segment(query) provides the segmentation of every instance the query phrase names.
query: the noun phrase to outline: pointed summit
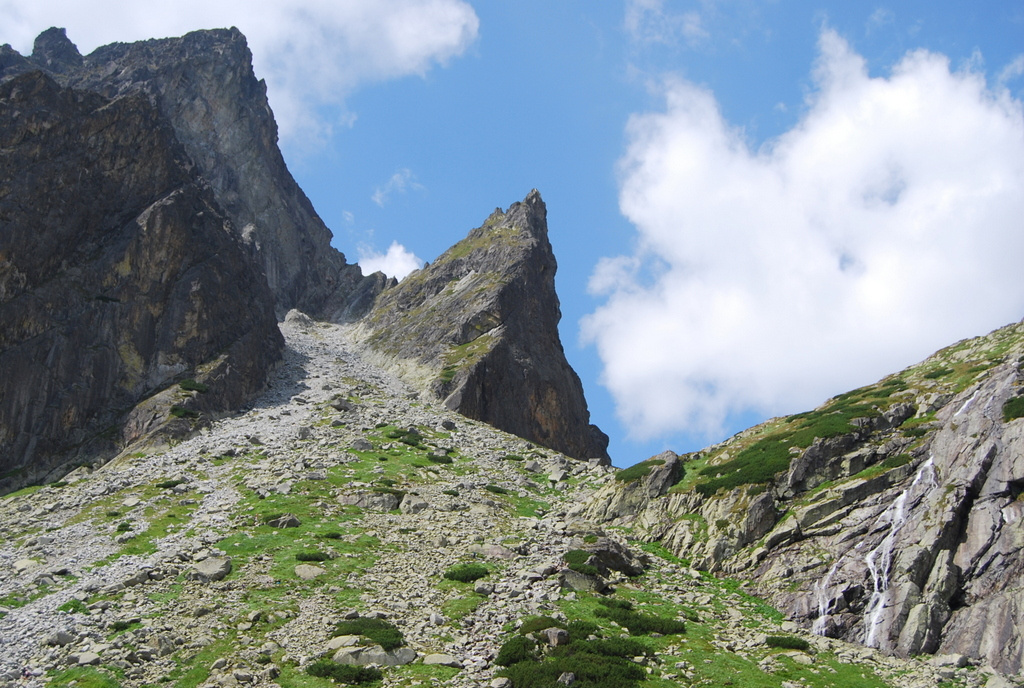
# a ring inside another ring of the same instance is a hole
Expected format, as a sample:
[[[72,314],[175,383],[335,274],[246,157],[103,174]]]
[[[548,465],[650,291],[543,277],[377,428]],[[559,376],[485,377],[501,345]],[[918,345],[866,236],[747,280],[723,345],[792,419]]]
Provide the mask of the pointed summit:
[[[547,234],[546,205],[535,189],[521,202],[514,203],[506,212],[499,209],[433,263],[382,294],[361,328],[367,343],[424,392],[441,399],[451,409],[576,458],[608,460],[606,435],[590,423],[581,382],[566,360],[557,330],[561,314],[553,281],[557,266]]]

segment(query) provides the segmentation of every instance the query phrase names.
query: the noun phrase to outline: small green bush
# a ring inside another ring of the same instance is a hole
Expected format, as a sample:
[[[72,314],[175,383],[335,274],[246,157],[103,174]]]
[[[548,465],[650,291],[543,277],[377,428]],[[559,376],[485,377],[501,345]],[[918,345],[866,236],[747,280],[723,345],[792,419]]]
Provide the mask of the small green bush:
[[[500,486],[493,484],[487,484],[484,489],[492,493],[502,495],[508,494],[509,490]]]
[[[535,661],[537,658],[534,651],[536,647],[535,641],[531,638],[520,635],[516,635],[507,640],[501,647],[494,661],[497,666],[507,667],[525,661]]]
[[[1018,418],[1024,417],[1024,396],[1019,396],[1008,399],[1003,406],[1003,419],[1005,423]]]
[[[199,393],[206,393],[209,391],[209,387],[205,384],[197,382],[193,379],[184,379],[179,384],[180,388],[186,391],[195,391]]]
[[[340,621],[336,624],[333,633],[335,637],[345,635],[360,635],[365,637],[375,644],[379,645],[385,650],[391,650],[404,645],[404,637],[400,630],[391,623],[383,619],[361,617],[356,619]]]
[[[937,379],[951,374],[955,371],[953,369],[945,368],[940,368],[927,372],[922,376],[926,379]]]
[[[323,552],[317,551],[309,551],[305,552],[300,552],[295,555],[296,560],[304,562],[321,562],[330,559],[329,555]]]
[[[335,531],[331,531],[324,533],[320,536],[325,539],[340,539],[344,536],[341,532]]]
[[[455,497],[459,496],[459,492],[456,490],[451,489],[447,489],[442,491],[442,495],[443,494]]]
[[[510,461],[521,462],[525,461],[524,457],[514,454],[507,454],[500,458],[504,460]]]
[[[157,488],[166,489],[170,489],[185,483],[186,481],[182,479],[173,479],[160,482],[155,485]]]
[[[339,664],[328,659],[320,659],[307,666],[306,673],[315,677],[331,679],[336,683],[355,685],[382,680],[383,675],[380,670],[372,667],[361,667]]]
[[[444,579],[467,583],[475,581],[488,575],[489,571],[484,565],[475,563],[465,563],[455,565],[446,570],[443,575]]]
[[[431,453],[427,455],[427,459],[433,463],[444,464],[452,464],[454,460],[450,457]]]
[[[70,613],[81,614],[89,614],[89,610],[85,604],[80,600],[72,598],[58,607],[58,610]]]
[[[130,531],[133,528],[129,522],[121,522],[116,528],[116,532],[120,532],[122,533]]]
[[[110,624],[110,629],[115,632],[125,631],[133,626],[138,625],[139,622],[135,621],[136,622],[125,620],[117,620]]]
[[[598,569],[592,565],[585,562],[591,557],[591,553],[584,550],[568,550],[563,558],[570,569],[588,575],[595,576],[599,575]]]
[[[105,513],[106,518],[116,518],[120,516],[121,516],[121,512],[116,510],[112,510]]]
[[[769,647],[785,649],[793,649],[807,652],[811,648],[808,641],[802,638],[790,636],[768,636],[765,644]]]

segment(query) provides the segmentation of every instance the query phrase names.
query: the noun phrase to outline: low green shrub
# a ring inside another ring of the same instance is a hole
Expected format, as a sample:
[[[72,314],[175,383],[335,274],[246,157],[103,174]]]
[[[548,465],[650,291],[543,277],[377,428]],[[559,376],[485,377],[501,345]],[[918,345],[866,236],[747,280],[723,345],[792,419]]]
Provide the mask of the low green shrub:
[[[507,640],[501,647],[494,661],[497,666],[507,667],[525,661],[535,661],[537,658],[535,653],[536,643],[532,638],[520,635],[516,635]]]
[[[344,536],[341,532],[335,531],[331,531],[324,533],[320,536],[325,539],[340,539]]]
[[[790,636],[768,636],[765,642],[768,647],[784,649],[793,649],[807,652],[811,648],[808,641],[802,638]]]
[[[501,457],[503,460],[520,462],[525,461],[524,457],[514,454],[507,454]]]
[[[948,368],[941,368],[932,370],[924,374],[923,377],[926,379],[936,379],[952,374],[955,370]]]
[[[129,522],[122,522],[116,526],[116,532],[124,533],[129,531],[133,528]]]
[[[306,673],[314,677],[331,679],[336,683],[355,685],[379,681],[384,677],[379,669],[372,667],[361,667],[339,664],[328,659],[320,659],[307,666]]]
[[[383,619],[360,617],[355,619],[341,621],[336,624],[333,631],[333,637],[345,635],[360,635],[365,637],[375,644],[379,645],[385,650],[391,650],[404,645],[404,637],[400,630],[393,624]]]
[[[131,621],[121,619],[123,620],[117,620],[111,623],[110,628],[113,632],[118,632],[126,630],[134,626],[139,625],[139,621]]]
[[[182,479],[173,479],[160,482],[155,485],[157,488],[166,489],[170,489],[185,483],[186,481]]]
[[[456,490],[451,489],[447,489],[442,491],[442,495],[443,494],[455,497],[459,496],[459,492]]]
[[[434,463],[441,464],[453,464],[453,459],[448,456],[438,455],[430,452],[427,456],[428,460]]]
[[[508,494],[509,490],[500,486],[493,484],[489,484],[484,487],[484,489],[492,493],[502,495]]]
[[[300,552],[295,555],[296,560],[304,562],[321,562],[330,559],[329,555],[323,552],[317,551],[308,551],[304,552]]]
[[[444,579],[467,583],[475,581],[488,575],[489,571],[484,565],[475,563],[465,563],[455,565],[446,570],[443,575]]]

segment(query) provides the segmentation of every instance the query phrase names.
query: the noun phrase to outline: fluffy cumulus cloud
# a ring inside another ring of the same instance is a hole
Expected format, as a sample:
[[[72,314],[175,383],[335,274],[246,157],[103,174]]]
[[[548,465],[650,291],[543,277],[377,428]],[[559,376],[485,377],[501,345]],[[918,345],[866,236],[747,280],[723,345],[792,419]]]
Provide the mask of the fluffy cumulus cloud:
[[[368,275],[378,271],[382,272],[389,277],[393,277],[400,280],[412,272],[421,268],[425,262],[396,241],[393,241],[386,252],[382,254],[366,246],[361,246],[358,250],[359,259],[358,263],[364,275]]]
[[[1024,251],[1024,117],[1021,102],[971,71],[952,71],[946,57],[923,51],[909,53],[884,77],[869,77],[864,62],[837,33],[825,29],[806,111],[794,129],[754,150],[741,132],[724,121],[712,92],[680,79],[664,83],[665,110],[634,116],[628,126],[628,150],[621,162],[620,208],[639,232],[635,254],[602,260],[592,276],[591,291],[605,303],[582,322],[584,340],[595,344],[604,364],[603,381],[615,397],[620,416],[638,439],[675,432],[720,433],[727,418],[743,413],[776,414],[811,408],[831,395],[870,382],[963,337],[980,334],[1024,316],[1024,285],[1019,264]]]
[[[67,27],[69,37],[84,53],[111,42],[180,35],[198,29],[236,26],[247,36],[258,76],[267,79],[269,96],[284,138],[307,143],[326,135],[335,124],[352,120],[340,107],[349,93],[362,83],[422,73],[460,54],[476,39],[479,21],[472,7],[463,0],[221,0],[184,0],[160,4],[138,0],[118,3],[115,11],[108,0],[0,0],[0,40],[24,52],[30,51],[34,37],[50,26]],[[333,116],[320,115],[323,105],[332,106]]]

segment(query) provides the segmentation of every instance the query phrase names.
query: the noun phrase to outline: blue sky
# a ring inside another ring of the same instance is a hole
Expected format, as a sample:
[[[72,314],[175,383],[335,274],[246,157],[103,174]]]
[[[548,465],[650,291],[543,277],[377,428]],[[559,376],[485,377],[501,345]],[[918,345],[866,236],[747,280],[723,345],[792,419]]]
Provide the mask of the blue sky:
[[[978,335],[1024,316],[1024,283],[1013,260],[1024,248],[1024,5],[1018,2],[658,2],[399,0],[334,2],[179,3],[177,13],[131,3],[118,21],[97,21],[99,3],[38,2],[30,8],[0,0],[1,39],[26,52],[34,35],[51,25],[63,26],[84,52],[111,40],[132,40],[232,24],[248,35],[258,75],[266,76],[289,166],[351,261],[386,252],[393,242],[421,259],[432,260],[488,216],[538,188],[547,202],[566,354],[584,382],[593,420],[610,435],[613,461],[623,467],[662,450],[693,451],[770,416],[804,410],[835,394],[891,373],[962,337]]]

